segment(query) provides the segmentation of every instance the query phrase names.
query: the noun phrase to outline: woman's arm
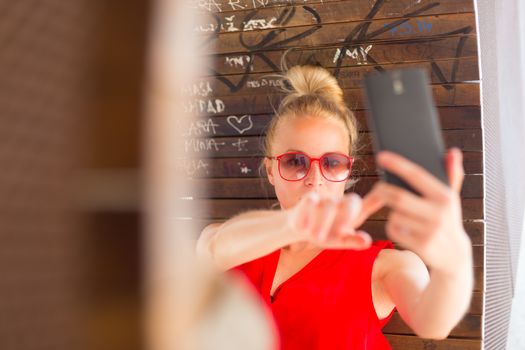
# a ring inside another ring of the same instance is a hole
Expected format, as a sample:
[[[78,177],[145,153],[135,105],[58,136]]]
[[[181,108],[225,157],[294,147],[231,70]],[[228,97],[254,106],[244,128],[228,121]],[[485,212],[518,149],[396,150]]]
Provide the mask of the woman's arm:
[[[447,152],[446,161],[450,187],[444,184],[420,166],[396,154],[389,152],[380,153],[377,160],[380,166],[395,174],[412,186],[420,195],[415,194],[399,187],[379,181],[367,196],[385,204],[391,209],[385,229],[388,237],[408,250],[403,252],[391,252],[382,254],[390,257],[382,276],[383,288],[396,306],[402,318],[420,336],[425,338],[444,339],[461,319],[469,307],[473,286],[472,244],[463,227],[462,211],[460,193],[464,175],[461,152],[456,148]],[[430,268],[430,276],[425,268]]]
[[[235,216],[221,224],[211,224],[204,229],[197,243],[197,254],[202,257],[210,258],[219,270],[225,270],[268,254],[286,245],[300,241],[301,237],[288,226],[287,210],[253,210]]]
[[[353,228],[359,227],[367,218],[380,208],[382,202],[375,200],[363,200],[356,194],[351,193],[338,199],[327,197],[320,198],[319,195],[312,194],[304,196],[294,207],[284,210],[273,211],[265,210],[250,211],[238,215],[221,224],[208,225],[203,231],[197,243],[197,252],[199,256],[211,259],[213,264],[220,270],[226,270],[268,254],[282,247],[299,242],[309,242],[322,248],[343,249],[365,249],[369,247],[372,241],[369,235],[363,231],[357,231]]]
[[[395,305],[401,317],[410,328],[421,338],[434,339],[445,339],[467,312],[470,304],[473,282],[472,261],[469,254],[465,253],[464,260],[455,271],[447,273],[432,269],[429,274],[423,261],[412,251],[382,250],[380,258],[385,260],[380,266],[385,266],[386,270],[380,283]]]

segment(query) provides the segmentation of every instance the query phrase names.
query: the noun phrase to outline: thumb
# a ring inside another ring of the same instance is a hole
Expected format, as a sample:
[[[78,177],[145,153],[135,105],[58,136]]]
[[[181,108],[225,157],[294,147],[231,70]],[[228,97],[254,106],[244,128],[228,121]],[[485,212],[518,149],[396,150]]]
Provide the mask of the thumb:
[[[379,210],[385,205],[385,201],[379,193],[379,188],[376,183],[370,192],[363,198],[362,203],[362,207],[360,212],[357,218],[354,223],[355,227],[359,227],[372,215]]]
[[[301,230],[306,230],[310,228],[314,221],[313,215],[314,213],[315,207],[320,200],[319,194],[312,192],[304,196],[299,202],[293,209],[294,214],[292,219],[294,228]]]
[[[464,179],[465,175],[463,165],[463,154],[459,148],[453,147],[447,152],[446,159],[447,174],[448,176],[450,186],[456,193],[460,193]]]

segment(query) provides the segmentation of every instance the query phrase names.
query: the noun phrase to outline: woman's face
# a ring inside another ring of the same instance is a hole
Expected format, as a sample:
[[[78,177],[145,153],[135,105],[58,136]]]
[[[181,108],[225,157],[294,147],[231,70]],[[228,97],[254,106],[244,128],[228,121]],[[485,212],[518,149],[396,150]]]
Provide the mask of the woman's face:
[[[317,158],[328,152],[336,152],[348,155],[349,143],[349,137],[343,122],[335,119],[329,120],[316,117],[305,117],[303,118],[289,119],[282,121],[278,124],[273,143],[271,156],[276,156],[291,151],[300,151],[305,153],[309,156]],[[310,170],[305,178],[299,181],[287,181],[280,177],[278,167],[278,161],[265,158],[265,166],[269,181],[274,187],[281,209],[287,209],[292,207],[300,200],[302,196],[311,191],[316,191],[320,193],[336,197],[343,197],[346,181],[338,182],[327,181],[322,175],[317,161],[312,162]]]

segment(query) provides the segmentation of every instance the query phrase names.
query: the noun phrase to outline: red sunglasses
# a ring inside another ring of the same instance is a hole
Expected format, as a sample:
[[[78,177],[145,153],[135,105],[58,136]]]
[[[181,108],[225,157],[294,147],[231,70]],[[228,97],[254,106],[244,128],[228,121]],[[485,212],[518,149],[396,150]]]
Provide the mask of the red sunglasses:
[[[308,174],[311,168],[313,161],[318,161],[320,166],[321,173],[326,180],[333,182],[341,182],[349,179],[354,158],[341,153],[331,152],[332,153],[327,153],[318,158],[313,158],[302,152],[289,152],[273,157],[266,157],[270,159],[276,159],[278,162],[279,175],[285,180],[290,181],[299,181],[305,178]]]

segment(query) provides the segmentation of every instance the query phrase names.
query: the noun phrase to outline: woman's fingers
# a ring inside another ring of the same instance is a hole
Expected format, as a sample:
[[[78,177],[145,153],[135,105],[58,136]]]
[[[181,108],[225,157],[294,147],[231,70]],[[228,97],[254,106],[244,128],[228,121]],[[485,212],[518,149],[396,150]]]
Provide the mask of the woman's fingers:
[[[459,148],[455,147],[448,151],[446,158],[447,171],[449,182],[451,187],[455,192],[459,194],[464,180],[465,175],[463,165],[463,154]]]
[[[436,208],[431,202],[400,187],[379,181],[374,186],[371,192],[371,196],[376,197],[380,197],[383,204],[396,211],[398,211],[414,219],[431,222],[435,214]]]
[[[361,211],[362,207],[362,201],[360,196],[355,193],[351,193],[344,196],[340,201],[338,205],[337,211],[337,215],[332,227],[332,232],[338,233],[339,232],[354,232],[354,228],[356,227],[355,222]]]
[[[352,193],[341,198],[325,197],[321,198],[314,195],[303,198],[304,202],[301,203],[300,214],[297,219],[298,221],[297,227],[305,232],[309,240],[323,247],[345,249],[345,248],[360,249],[364,249],[368,247],[372,240],[366,232],[355,233],[355,221],[360,214],[361,206],[361,199],[358,194]]]
[[[354,223],[355,227],[359,227],[372,215],[386,205],[384,198],[381,196],[380,192],[372,190],[362,199],[362,204],[361,209]]]
[[[357,250],[368,249],[372,243],[372,239],[370,235],[364,231],[360,230],[350,234],[343,235],[339,237],[340,245],[341,248],[353,249]]]
[[[294,223],[293,227],[300,231],[306,232],[311,231],[315,223],[316,207],[320,199],[318,195],[314,193],[310,193],[305,196],[298,205],[299,207],[295,209]]]
[[[358,227],[358,221],[362,217],[363,201],[360,196],[355,193],[351,193],[340,198],[326,197],[320,197],[316,194],[309,194],[303,198],[296,211],[294,222],[294,226],[303,232],[308,240],[326,248],[343,249],[365,249],[369,247],[372,241],[370,235],[363,231],[356,231],[355,228]]]
[[[419,165],[398,154],[387,151],[383,151],[378,154],[377,159],[378,165],[396,175],[410,185],[425,197],[438,200],[447,200],[449,188],[437,178]]]
[[[320,217],[327,221],[324,232],[328,235],[320,237],[321,244],[325,247],[336,249],[357,249],[355,250],[367,249],[372,244],[372,239],[369,234],[363,231],[355,231],[355,222],[362,208],[362,201],[360,196],[355,193],[351,193],[338,200],[333,210],[334,215],[328,217],[321,215]]]
[[[427,223],[413,218],[397,211],[392,211],[389,215],[385,228],[390,239],[397,242],[406,247],[411,246],[416,240],[424,238],[428,225]]]
[[[336,199],[330,198],[325,198],[320,201],[317,209],[318,211],[316,216],[317,220],[317,224],[314,230],[314,234],[321,242],[326,241],[330,232],[333,223],[338,211],[336,210],[338,204]]]

